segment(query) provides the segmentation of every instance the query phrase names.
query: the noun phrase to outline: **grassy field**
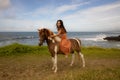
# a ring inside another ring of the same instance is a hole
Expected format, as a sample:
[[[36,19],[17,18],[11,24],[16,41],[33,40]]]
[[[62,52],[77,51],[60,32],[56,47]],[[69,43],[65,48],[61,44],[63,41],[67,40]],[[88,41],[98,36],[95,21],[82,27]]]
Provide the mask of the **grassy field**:
[[[58,58],[58,71],[55,75],[52,70],[52,65],[51,56],[46,46],[41,47],[37,46],[32,46],[17,44],[18,43],[3,47],[0,47],[0,80],[120,80],[120,49],[110,48],[89,47],[83,47],[82,50],[83,55],[84,53],[86,63],[86,67],[84,68],[81,67],[81,61],[79,61],[77,53],[76,55],[75,62],[73,66],[71,67],[69,66],[71,59],[71,55],[67,58],[66,59],[64,55],[59,55]]]

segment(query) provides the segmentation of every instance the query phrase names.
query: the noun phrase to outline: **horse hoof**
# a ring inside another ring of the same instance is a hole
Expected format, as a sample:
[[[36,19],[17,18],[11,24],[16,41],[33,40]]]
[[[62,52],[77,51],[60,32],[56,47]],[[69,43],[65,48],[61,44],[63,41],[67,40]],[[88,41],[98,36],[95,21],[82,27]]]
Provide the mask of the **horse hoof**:
[[[73,65],[74,64],[70,64],[71,68]]]
[[[57,71],[57,68],[55,68],[54,73],[58,72]]]
[[[65,58],[68,58],[68,55],[65,55]]]
[[[56,70],[53,72],[56,73],[58,71]]]
[[[52,67],[52,71],[53,70],[56,68]]]
[[[85,67],[85,65],[82,66]]]

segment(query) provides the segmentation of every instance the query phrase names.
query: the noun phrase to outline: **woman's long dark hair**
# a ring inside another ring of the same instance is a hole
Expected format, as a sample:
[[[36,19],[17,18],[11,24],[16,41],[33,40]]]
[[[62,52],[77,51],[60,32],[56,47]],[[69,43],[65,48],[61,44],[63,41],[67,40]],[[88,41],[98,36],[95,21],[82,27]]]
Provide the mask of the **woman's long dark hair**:
[[[57,30],[59,30],[59,28],[62,28],[64,29],[67,34],[67,32],[65,28],[62,20],[57,20],[56,26],[57,26]],[[61,26],[59,27],[58,28],[57,23],[60,22]]]

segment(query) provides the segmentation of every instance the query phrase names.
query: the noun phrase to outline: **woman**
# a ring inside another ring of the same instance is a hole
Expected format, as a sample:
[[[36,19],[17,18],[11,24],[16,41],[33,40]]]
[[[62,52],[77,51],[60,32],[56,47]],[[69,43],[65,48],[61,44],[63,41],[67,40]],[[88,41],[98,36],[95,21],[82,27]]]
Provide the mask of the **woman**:
[[[52,35],[51,37],[59,36],[61,39],[60,45],[60,49],[63,53],[67,55],[69,53],[70,53],[71,44],[70,40],[67,39],[67,32],[65,28],[62,20],[58,20],[56,24],[56,25],[58,32],[56,35]]]

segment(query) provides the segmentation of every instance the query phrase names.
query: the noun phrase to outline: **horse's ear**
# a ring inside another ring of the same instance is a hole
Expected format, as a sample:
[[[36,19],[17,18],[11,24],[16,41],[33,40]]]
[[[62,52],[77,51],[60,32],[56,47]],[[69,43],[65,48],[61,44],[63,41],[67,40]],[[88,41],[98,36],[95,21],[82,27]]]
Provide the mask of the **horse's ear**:
[[[46,30],[47,29],[43,29],[44,33]]]
[[[37,30],[40,31],[40,29]]]

